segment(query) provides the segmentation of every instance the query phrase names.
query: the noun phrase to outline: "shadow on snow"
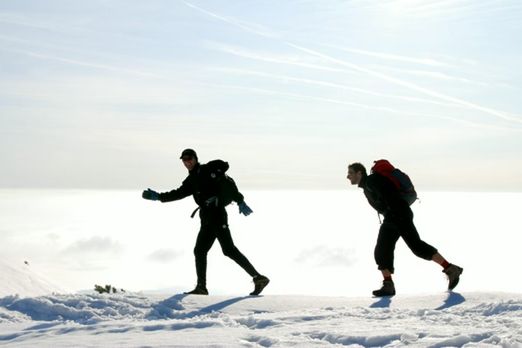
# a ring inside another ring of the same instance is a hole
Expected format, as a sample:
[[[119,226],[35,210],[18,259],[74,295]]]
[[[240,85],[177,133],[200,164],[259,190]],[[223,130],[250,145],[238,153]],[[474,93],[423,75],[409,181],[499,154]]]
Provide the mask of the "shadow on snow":
[[[254,297],[252,296],[245,296],[237,297],[226,300],[186,313],[181,312],[184,308],[181,303],[184,298],[190,295],[184,294],[177,294],[154,305],[150,313],[146,317],[146,319],[152,320],[169,318],[170,319],[182,319],[191,318],[203,315],[222,310],[225,308],[243,300]]]
[[[455,292],[449,291],[447,297],[442,305],[436,308],[436,310],[441,310],[449,308],[460,304],[464,302],[465,302],[465,298],[460,294]]]
[[[449,291],[447,297],[444,301],[442,305],[438,306],[435,310],[443,310],[460,304],[465,302],[465,298],[460,294],[456,292]],[[369,306],[371,308],[389,308],[393,298],[388,296],[380,298]]]

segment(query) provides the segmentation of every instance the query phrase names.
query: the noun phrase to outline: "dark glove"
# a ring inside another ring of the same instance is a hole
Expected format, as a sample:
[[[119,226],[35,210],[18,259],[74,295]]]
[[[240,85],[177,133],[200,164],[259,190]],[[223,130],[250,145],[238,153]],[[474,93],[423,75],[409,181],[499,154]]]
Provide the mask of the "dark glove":
[[[159,193],[148,188],[147,190],[143,191],[142,196],[145,199],[154,201],[159,200]]]
[[[254,212],[252,210],[244,201],[238,204],[239,208],[239,213],[244,215],[247,216],[252,213]]]

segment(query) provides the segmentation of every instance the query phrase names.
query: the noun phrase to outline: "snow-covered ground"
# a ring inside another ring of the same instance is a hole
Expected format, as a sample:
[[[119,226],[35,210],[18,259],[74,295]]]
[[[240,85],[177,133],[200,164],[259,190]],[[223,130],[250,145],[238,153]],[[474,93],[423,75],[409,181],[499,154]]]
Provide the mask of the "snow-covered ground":
[[[10,296],[0,299],[0,343],[15,347],[184,347],[188,346],[267,347],[312,347],[321,346],[382,347],[410,346],[417,347],[522,347],[522,295],[502,293],[465,293],[451,292],[421,296],[399,295],[390,299],[271,295],[257,297],[247,296],[201,296],[144,294],[140,293],[54,295],[24,298]]]
[[[12,347],[316,347],[321,346],[388,347],[408,346],[419,347],[522,347],[522,294],[494,292],[444,292],[416,295],[398,295],[392,298],[285,295],[239,296],[195,296],[158,292],[120,292],[109,294],[99,294],[93,291],[73,293],[58,293],[59,288],[31,269],[30,265],[12,265],[1,262],[0,269],[2,280],[0,287],[0,344]]]
[[[391,299],[371,298],[370,291],[379,285],[380,277],[371,258],[379,221],[359,191],[347,192],[247,192],[248,201],[255,211],[250,217],[239,216],[234,205],[229,210],[232,232],[237,245],[272,281],[260,297],[246,296],[252,289],[251,279],[215,246],[209,255],[209,296],[187,296],[180,294],[194,285],[193,245],[199,222],[188,217],[194,205],[190,200],[168,204],[143,201],[137,192],[117,192],[0,190],[0,346],[19,347],[307,347],[321,346],[384,347],[406,346],[419,347],[522,347],[522,294],[520,290],[518,259],[520,245],[517,212],[522,203],[522,194],[484,193],[422,193],[422,202],[414,206],[416,224],[423,238],[439,247],[444,255],[464,267],[464,274],[455,292],[445,292],[446,282],[438,265],[418,259],[400,241],[397,246],[395,283],[399,294]],[[94,284],[111,284],[127,291],[101,295],[93,291]],[[309,202],[329,202],[317,205]]]
[[[48,280],[38,274],[33,272],[28,262],[17,264],[6,264],[0,260],[0,297],[16,294],[20,296],[35,296],[47,294],[54,292],[58,293],[64,291],[62,289]]]

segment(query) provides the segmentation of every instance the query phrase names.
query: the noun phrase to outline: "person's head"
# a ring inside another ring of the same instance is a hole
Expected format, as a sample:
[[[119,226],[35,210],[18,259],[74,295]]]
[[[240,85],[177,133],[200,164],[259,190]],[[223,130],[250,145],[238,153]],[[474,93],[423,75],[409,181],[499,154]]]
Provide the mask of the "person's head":
[[[367,175],[366,168],[360,163],[356,162],[356,163],[349,164],[348,169],[347,179],[349,180],[352,185],[357,185],[361,182],[362,178],[366,177]]]
[[[184,149],[180,157],[185,167],[190,171],[195,167],[198,162],[198,158],[196,152],[192,149]]]

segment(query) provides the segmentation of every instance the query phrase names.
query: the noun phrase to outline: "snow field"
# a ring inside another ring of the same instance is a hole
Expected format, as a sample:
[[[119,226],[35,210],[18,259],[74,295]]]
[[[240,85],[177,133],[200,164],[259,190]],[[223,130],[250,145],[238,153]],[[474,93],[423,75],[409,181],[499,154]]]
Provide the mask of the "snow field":
[[[407,345],[437,347],[455,346],[478,347],[491,346],[522,347],[522,296],[503,293],[465,293],[448,292],[435,295],[417,296],[397,296],[390,299],[294,296],[229,297],[223,296],[152,295],[143,293],[54,295],[24,298],[10,296],[0,299],[0,344],[18,347],[42,346],[47,347],[91,347],[100,346],[147,347],[204,346],[279,347],[294,346],[298,347],[339,345],[357,347],[394,347]]]

